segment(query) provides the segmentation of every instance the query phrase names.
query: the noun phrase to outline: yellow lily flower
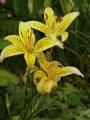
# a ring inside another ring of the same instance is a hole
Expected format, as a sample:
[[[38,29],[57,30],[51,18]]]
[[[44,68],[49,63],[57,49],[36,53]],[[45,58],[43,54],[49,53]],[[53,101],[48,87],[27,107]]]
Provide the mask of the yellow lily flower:
[[[45,71],[39,70],[37,70],[34,74],[34,78],[33,80],[36,85],[37,85],[37,89],[39,93],[50,93],[52,90],[53,89],[56,87],[57,87],[57,83],[60,79],[61,77],[66,76],[72,74],[80,75],[80,76],[84,77],[82,73],[76,68],[71,66],[63,67],[62,64],[57,61],[54,61],[50,62],[46,60],[44,54],[42,53],[41,52],[38,56],[38,61],[40,65],[44,70]]]
[[[68,37],[68,32],[65,31],[68,27],[79,14],[79,12],[73,12],[68,14],[61,18],[62,19],[57,20],[57,18],[54,13],[53,9],[49,7],[47,7],[44,12],[44,16],[45,24],[37,21],[30,21],[26,23],[32,28],[40,31],[44,33],[45,33],[45,35],[53,40],[58,40],[58,36],[61,36],[62,39],[60,40],[62,40],[61,45],[62,46],[63,46],[62,42],[64,42]]]
[[[24,22],[20,22],[19,27],[19,37],[18,35],[14,35],[6,36],[5,39],[6,40],[10,41],[12,44],[3,49],[3,51],[1,53],[0,59],[1,61],[6,58],[12,56],[22,54],[24,54],[24,57],[26,61],[26,63],[28,67],[29,68],[33,68],[34,66],[35,60],[35,56],[36,58],[37,53],[43,51],[56,45],[59,46],[61,46],[60,42],[56,41],[53,41],[49,38],[45,38],[47,37],[40,39],[35,45],[35,37],[33,32],[29,26]]]

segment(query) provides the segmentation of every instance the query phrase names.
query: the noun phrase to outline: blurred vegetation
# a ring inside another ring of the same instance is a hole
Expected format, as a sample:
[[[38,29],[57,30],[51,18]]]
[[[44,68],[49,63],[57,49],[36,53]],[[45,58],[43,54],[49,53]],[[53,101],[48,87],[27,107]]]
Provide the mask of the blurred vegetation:
[[[42,95],[37,93],[36,88],[33,84],[27,87],[27,92],[25,92],[25,87],[23,87],[23,83],[22,79],[23,73],[24,75],[26,65],[22,55],[9,58],[5,59],[1,64],[0,62],[0,120],[9,120],[7,119],[16,120],[90,120],[90,80],[89,82],[90,76],[90,0],[20,0],[6,0],[6,2],[5,3],[1,2],[2,0],[0,2],[0,50],[1,50],[10,43],[6,42],[8,41],[3,41],[3,38],[7,35],[14,34],[18,34],[18,29],[19,21],[39,20],[43,22],[43,15],[44,9],[48,6],[52,7],[54,10],[57,16],[62,16],[70,12],[74,11],[78,11],[80,12],[80,16],[74,21],[72,25],[68,28],[69,34],[68,40],[65,43],[65,48],[64,50],[54,47],[52,51],[52,56],[51,54],[53,60],[57,60],[64,64],[65,66],[68,65],[74,66],[80,69],[80,71],[84,74],[85,78],[84,79],[74,75],[62,78],[60,82],[58,83],[58,87],[52,94],[48,95]],[[44,35],[43,34],[37,31],[35,31],[38,38],[39,38]],[[32,86],[35,90],[36,91],[32,91]]]

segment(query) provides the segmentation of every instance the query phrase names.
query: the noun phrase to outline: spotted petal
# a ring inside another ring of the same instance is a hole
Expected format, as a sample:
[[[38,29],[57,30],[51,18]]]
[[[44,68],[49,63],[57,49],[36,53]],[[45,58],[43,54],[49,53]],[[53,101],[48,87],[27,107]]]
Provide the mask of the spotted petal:
[[[47,7],[44,12],[44,17],[46,24],[48,27],[49,28],[53,28],[54,24],[54,23],[56,19],[53,9],[49,7]]]
[[[61,19],[63,20],[58,21],[56,25],[56,30],[58,34],[61,32],[65,31],[68,27],[79,14],[79,12],[74,12],[70,13],[66,15]]]
[[[34,73],[34,77],[33,80],[36,85],[38,84],[40,80],[44,77],[46,77],[46,75],[43,71],[39,70],[38,70]]]
[[[56,81],[52,79],[50,81],[49,78],[47,82],[46,80],[46,82],[43,89],[45,93],[49,93],[54,89],[57,87],[57,81]]]
[[[37,89],[39,93],[46,94],[51,92],[51,90],[57,87],[57,82],[51,79],[46,78],[48,77],[43,77],[37,85]]]
[[[63,66],[60,62],[56,61],[52,61],[50,62],[49,63],[49,68],[51,66],[56,67],[61,66],[59,67],[63,67]]]
[[[10,42],[14,44],[17,44],[21,42],[20,37],[16,35],[8,35],[10,36],[6,36],[4,39],[4,40],[8,40]]]
[[[44,88],[44,86],[47,80],[48,80],[47,77],[43,77],[39,82],[37,85],[37,91],[40,93],[45,93]]]
[[[29,26],[34,29],[38,30],[44,33],[47,31],[47,26],[46,28],[45,24],[42,23],[37,21],[28,21],[30,22],[26,22],[28,26]]]
[[[4,48],[2,52],[1,53],[0,59],[1,61],[6,58],[9,57],[16,55],[22,54],[26,51],[23,45],[22,44],[18,44],[16,45],[9,45],[8,47]]]
[[[58,67],[59,65],[59,67],[63,67],[63,66],[60,62],[56,61],[53,61],[49,62],[45,57],[44,53],[43,52],[39,52],[41,53],[38,53],[37,58],[40,65],[43,69],[44,70],[46,70],[44,71],[48,73],[49,68],[53,67],[54,69]]]
[[[83,77],[85,77],[83,75],[77,68],[73,67],[64,67],[62,68],[58,67],[55,72],[57,76],[60,76],[61,77],[73,74],[79,75]]]
[[[45,57],[46,56],[42,53],[44,52],[40,52],[40,54],[39,52],[37,58],[40,65],[41,68],[42,66],[43,70],[45,70],[47,73],[48,69],[47,71],[49,64],[49,63]]]
[[[45,50],[54,46],[58,46],[63,49],[63,46],[60,41],[56,40],[53,40],[47,37],[40,39],[36,44],[35,43],[34,52],[40,52]]]
[[[30,26],[27,26],[29,25],[24,22],[20,22],[19,27],[19,32],[20,38],[23,43],[26,47],[30,48],[34,45],[35,41],[35,37],[32,30],[31,30]]]
[[[35,59],[35,54],[33,53],[31,54],[26,52],[24,56],[24,58],[25,58],[28,69],[32,69],[34,67]]]

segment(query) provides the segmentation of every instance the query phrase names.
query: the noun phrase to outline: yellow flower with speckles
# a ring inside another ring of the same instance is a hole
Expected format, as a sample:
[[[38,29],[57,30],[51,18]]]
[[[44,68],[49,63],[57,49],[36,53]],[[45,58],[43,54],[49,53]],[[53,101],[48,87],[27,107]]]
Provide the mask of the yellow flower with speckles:
[[[53,88],[57,87],[57,83],[60,79],[61,77],[66,76],[72,74],[76,74],[81,76],[84,77],[82,73],[76,68],[71,66],[64,67],[62,64],[57,61],[54,61],[50,62],[47,60],[46,59],[43,53],[39,53],[38,56],[38,61],[43,70],[37,70],[34,74],[34,78],[33,80],[36,85],[37,85],[37,89],[39,93],[44,93],[42,94],[49,93],[53,90],[51,89],[55,89]]]
[[[10,41],[12,44],[4,48],[2,52],[1,53],[0,59],[1,61],[6,58],[12,56],[22,54],[24,54],[24,57],[26,61],[26,63],[29,69],[33,68],[34,66],[35,60],[35,56],[36,58],[37,53],[43,51],[56,45],[60,47],[61,45],[59,41],[53,41],[49,38],[46,37],[41,39],[35,44],[35,36],[33,32],[30,27],[25,23],[27,22],[20,22],[19,27],[19,36],[17,35],[13,35],[7,36],[3,39]]]
[[[32,28],[40,31],[44,33],[45,33],[45,34],[47,38],[51,38],[53,40],[60,41],[61,45],[62,50],[63,48],[63,43],[68,37],[68,32],[66,32],[66,30],[68,27],[79,14],[79,12],[73,12],[66,15],[60,19],[58,20],[54,13],[55,12],[51,9],[53,8],[47,7],[44,12],[44,16],[45,24],[37,21],[30,21],[26,23]],[[57,38],[60,36],[61,36],[61,41]]]

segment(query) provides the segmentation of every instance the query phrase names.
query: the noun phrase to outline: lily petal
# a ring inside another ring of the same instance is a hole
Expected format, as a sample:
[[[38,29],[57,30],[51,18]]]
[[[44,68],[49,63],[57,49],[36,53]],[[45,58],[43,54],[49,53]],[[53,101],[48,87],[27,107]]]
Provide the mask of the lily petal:
[[[39,52],[41,53],[38,53],[37,58],[40,65],[43,69],[44,70],[46,70],[44,71],[48,73],[49,68],[53,67],[54,69],[58,67],[59,65],[59,67],[63,67],[63,66],[60,62],[56,61],[53,61],[49,62],[45,57],[44,53],[43,52]],[[51,73],[50,72],[50,74],[51,74]]]
[[[47,77],[43,77],[39,82],[37,85],[37,91],[40,93],[45,93],[44,90],[44,86],[47,80]]]
[[[60,62],[56,61],[52,61],[48,63],[50,63],[50,66],[56,67],[61,66],[59,67],[63,67],[63,66]]]
[[[35,54],[33,53],[31,54],[26,52],[24,56],[24,57],[26,61],[27,66],[30,70],[31,69],[34,67],[35,59]]]
[[[36,21],[28,21],[30,22],[26,22],[28,26],[29,26],[34,29],[38,30],[44,33],[47,31],[46,25],[40,22]]]
[[[65,31],[68,27],[79,14],[79,12],[73,12],[71,13],[70,13],[66,15],[61,19],[63,20],[58,21],[56,25],[56,29],[58,33]]]
[[[3,61],[3,59],[7,58],[7,57],[10,57],[15,55],[23,54],[25,52],[25,48],[22,45],[19,44],[19,45],[10,45],[7,47],[3,49],[3,51],[1,52],[0,60]],[[20,45],[20,46],[19,46]]]
[[[55,72],[56,72],[56,75],[61,77],[73,74],[79,75],[83,77],[85,77],[83,75],[77,68],[73,67],[64,67],[62,68],[58,67]]]
[[[47,37],[40,39],[36,44],[35,43],[34,52],[40,52],[52,47],[57,45],[58,46],[63,49],[63,47],[60,41],[58,40],[53,40]]]
[[[47,69],[49,65],[49,60],[48,62],[46,58],[45,57],[45,56],[43,52],[39,52],[41,53],[38,53],[37,58],[40,65],[40,67],[42,67],[44,71],[45,69],[46,73],[48,70]]]
[[[46,94],[51,92],[51,90],[57,87],[57,82],[51,79],[50,81],[47,77],[43,77],[39,82],[37,85],[37,90],[39,93]]]
[[[35,37],[32,30],[31,29],[28,25],[28,24],[25,23],[27,22],[20,22],[19,27],[19,32],[20,38],[24,45],[27,46],[29,47],[27,48],[30,48],[34,45],[35,41]]]
[[[48,27],[48,28],[52,28],[56,19],[53,9],[49,7],[47,7],[44,12],[44,17],[46,24]]]
[[[57,87],[57,82],[51,79],[51,80],[46,81],[45,86],[44,84],[44,88],[43,88],[45,93],[50,93],[51,91]]]
[[[61,41],[63,42],[67,40],[68,36],[68,32],[63,32],[62,34],[61,32],[61,37],[62,37]]]
[[[33,80],[36,85],[38,84],[40,80],[44,77],[46,77],[46,75],[43,71],[39,70],[38,70],[34,73],[34,77]]]
[[[3,39],[6,40],[7,40],[14,44],[19,44],[17,43],[21,42],[20,37],[16,35],[10,35],[8,36],[7,36]]]

